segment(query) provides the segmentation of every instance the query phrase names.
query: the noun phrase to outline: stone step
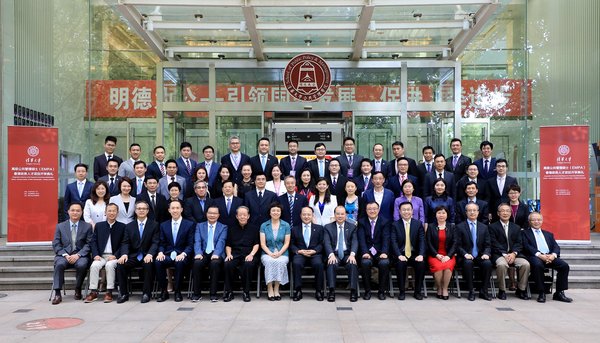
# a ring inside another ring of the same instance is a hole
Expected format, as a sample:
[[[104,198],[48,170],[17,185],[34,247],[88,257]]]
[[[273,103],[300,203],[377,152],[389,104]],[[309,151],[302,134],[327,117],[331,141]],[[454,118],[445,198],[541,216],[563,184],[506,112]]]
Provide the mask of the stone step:
[[[600,289],[600,276],[585,276],[569,275],[569,288],[574,289]]]
[[[48,256],[0,256],[0,267],[4,267],[15,266],[17,267],[22,266],[53,266],[54,260],[53,254]]]
[[[570,268],[569,277],[574,276],[589,276],[591,277],[596,276],[600,276],[600,265],[578,264],[570,264]]]
[[[55,256],[51,245],[32,245],[30,246],[0,246],[0,257],[5,256]]]
[[[52,277],[51,275],[48,277],[42,277],[16,278],[0,278],[0,291],[15,290],[46,290],[50,291],[52,284]],[[69,290],[73,290],[75,282],[75,278],[74,274],[65,274],[65,289]]]
[[[561,255],[566,254],[598,254],[600,251],[600,246],[579,246],[567,247],[560,245]]]
[[[589,265],[593,265],[600,264],[600,253],[590,254],[581,253],[573,254],[568,253],[562,254],[561,252],[561,258],[570,264]]]
[[[52,277],[53,273],[53,266],[51,265],[49,266],[16,266],[0,267],[0,280],[4,279],[21,278],[25,280],[34,277]]]

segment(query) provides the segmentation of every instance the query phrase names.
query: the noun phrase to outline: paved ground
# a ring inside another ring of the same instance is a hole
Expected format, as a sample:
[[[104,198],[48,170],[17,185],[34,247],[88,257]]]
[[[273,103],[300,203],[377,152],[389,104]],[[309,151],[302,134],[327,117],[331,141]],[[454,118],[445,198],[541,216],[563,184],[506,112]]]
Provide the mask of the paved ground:
[[[510,296],[506,301],[495,300],[489,302],[478,299],[473,302],[451,296],[449,302],[430,297],[420,302],[408,296],[404,302],[393,299],[349,302],[346,295],[339,295],[336,303],[318,302],[308,295],[301,302],[293,302],[286,296],[281,302],[268,302],[264,296],[244,304],[239,296],[231,303],[201,301],[195,304],[188,301],[140,304],[138,295],[125,304],[84,303],[72,300],[72,292],[63,298],[63,303],[57,306],[50,305],[47,291],[20,291],[6,292],[7,296],[0,299],[0,342],[102,342],[106,343],[129,342],[311,342],[487,342],[598,342],[600,338],[600,290],[571,290],[566,293],[575,299],[570,305],[549,300],[546,304],[538,304],[535,300],[525,301]],[[17,329],[23,322],[52,317],[70,317],[83,319],[83,324],[71,328],[46,331]]]

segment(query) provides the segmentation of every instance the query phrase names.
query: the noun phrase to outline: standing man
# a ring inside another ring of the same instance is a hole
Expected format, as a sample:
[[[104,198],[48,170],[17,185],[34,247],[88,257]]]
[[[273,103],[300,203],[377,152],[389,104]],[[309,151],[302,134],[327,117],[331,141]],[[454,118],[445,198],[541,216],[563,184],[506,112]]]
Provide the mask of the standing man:
[[[220,166],[220,164],[214,161],[214,147],[208,145],[203,148],[204,161],[199,165],[205,168],[207,172],[208,182],[209,187],[213,187],[212,186],[217,178],[217,172]]]
[[[345,137],[343,143],[343,151],[342,155],[337,158],[339,160],[341,169],[341,174],[351,179],[360,173],[360,162],[364,157],[355,153],[355,139],[351,137]]]
[[[326,157],[326,147],[324,143],[319,142],[315,144],[314,151],[316,158],[307,162],[306,166],[310,169],[313,180],[316,184],[316,180],[320,177],[329,177],[329,165],[330,161]]]
[[[467,221],[460,223],[456,226],[459,237],[459,251],[458,255],[462,257],[463,277],[466,281],[469,292],[468,301],[475,301],[475,296],[473,282],[473,269],[474,265],[478,265],[480,269],[481,279],[482,285],[479,292],[479,297],[486,300],[491,301],[492,299],[488,292],[489,285],[492,268],[492,262],[490,261],[491,251],[491,240],[488,228],[485,224],[477,221],[479,210],[477,204],[471,203],[466,206],[467,216]]]
[[[363,295],[363,300],[370,300],[371,296],[371,271],[372,267],[378,267],[378,273],[379,288],[377,296],[379,300],[385,300],[389,279],[389,266],[390,262],[388,256],[390,237],[390,227],[391,221],[379,215],[379,206],[377,202],[368,202],[366,206],[367,217],[359,220],[358,225],[358,234],[359,248],[362,255],[361,266],[361,270],[365,291]],[[375,174],[384,177],[380,171]]]
[[[52,301],[53,306],[62,303],[62,297],[61,292],[64,282],[64,270],[72,268],[76,268],[76,282],[74,300],[82,300],[82,295],[81,290],[89,263],[90,245],[92,237],[92,228],[90,224],[81,220],[83,209],[81,203],[73,202],[68,205],[67,210],[69,218],[65,221],[57,224],[54,237],[52,244],[55,255],[54,264],[53,288],[55,291],[55,295]]]
[[[492,208],[497,208],[502,203],[509,203],[510,199],[508,197],[508,191],[511,185],[518,185],[517,179],[507,175],[508,164],[506,159],[498,159],[496,162],[496,169],[497,175],[493,178],[489,178],[486,182],[486,193],[488,205]],[[492,215],[492,221],[498,221],[497,213],[493,212]]]
[[[165,159],[165,148],[162,146],[156,146],[153,150],[154,161],[148,165],[147,170],[148,174],[155,176],[157,180],[159,180],[166,175],[166,169],[164,161]]]
[[[427,173],[425,180],[424,187],[421,193],[423,195],[423,199],[428,196],[432,195],[433,191],[433,186],[435,182],[438,178],[442,178],[446,183],[447,187],[446,191],[448,195],[454,199],[455,197],[455,188],[456,184],[455,179],[453,173],[445,170],[446,161],[444,154],[436,154],[434,158],[434,168],[431,173]]]
[[[455,181],[457,181],[465,175],[467,166],[472,163],[471,158],[466,156],[462,154],[462,141],[458,138],[453,138],[450,143],[450,148],[452,152],[452,156],[446,159],[446,164],[445,169],[453,173],[455,177]]]
[[[394,156],[394,159],[389,161],[391,167],[392,165],[391,172],[395,176],[398,172],[397,165],[396,163],[398,159],[405,156],[409,162],[409,168],[408,173],[411,175],[417,176],[417,165],[415,160],[411,158],[406,157],[404,153],[405,153],[404,146],[401,141],[395,141],[392,145],[392,152]]]
[[[313,213],[313,209],[306,205],[301,208],[301,221],[292,227],[290,247],[293,254],[293,260],[292,260],[294,283],[293,301],[297,301],[301,300],[303,296],[302,289],[302,275],[305,267],[309,261],[314,272],[315,280],[315,298],[319,301],[323,301],[324,297],[323,290],[323,273],[324,269],[322,252],[323,253],[324,230],[322,226],[312,223]]]
[[[479,174],[483,180],[487,180],[496,177],[496,158],[492,157],[493,149],[493,143],[489,141],[483,141],[480,145],[480,150],[482,154],[482,158],[477,160],[474,162],[477,166],[479,170]]]
[[[394,204],[395,198],[393,192],[383,187],[385,182],[385,178],[382,172],[375,172],[372,177],[373,188],[365,191],[362,196],[365,200],[367,204],[373,202],[378,203],[378,215],[388,221],[393,221]]]
[[[120,304],[129,300],[128,283],[128,276],[133,268],[141,267],[143,272],[139,275],[143,277],[143,283],[141,303],[146,303],[150,301],[154,279],[154,259],[157,253],[160,240],[160,231],[159,224],[155,221],[148,218],[149,204],[143,201],[137,201],[134,206],[136,219],[126,225],[124,240],[121,249],[122,254],[118,260],[117,271],[120,293],[117,303]]]
[[[122,163],[122,159],[114,154],[115,148],[116,150],[117,138],[113,136],[106,136],[104,143],[104,153],[94,158],[94,163],[93,167],[94,175],[94,180],[97,181],[103,176],[107,175],[107,163],[110,159],[117,161],[118,165]]]
[[[91,190],[93,186],[93,183],[87,180],[88,165],[81,163],[75,165],[74,169],[76,181],[67,185],[63,201],[64,205],[65,212],[67,212],[70,204],[75,202],[78,203],[83,204],[90,198],[91,194]]]
[[[255,176],[255,183],[256,189],[245,194],[244,201],[244,206],[248,207],[250,211],[250,221],[254,224],[259,226],[264,222],[270,219],[269,212],[270,204],[278,201],[277,195],[273,192],[265,189],[266,183],[266,176],[264,173],[260,173]]]
[[[487,202],[478,197],[478,188],[477,183],[473,182],[468,182],[465,186],[464,192],[468,197],[458,202],[455,208],[455,223],[459,223],[467,220],[466,205],[470,203],[474,203],[478,205],[479,209],[479,214],[477,220],[487,225],[489,222],[489,211]]]
[[[270,140],[266,137],[262,137],[258,142],[257,146],[258,150],[258,154],[250,158],[250,162],[254,176],[260,172],[264,173],[267,177],[267,181],[272,180],[272,169],[274,165],[278,164],[277,158],[269,153],[270,145]]]
[[[133,183],[131,193],[132,195],[136,196],[142,193],[146,190],[145,187],[145,177],[147,169],[145,162],[140,160],[134,163],[134,178],[132,178]]]
[[[138,161],[141,155],[141,146],[137,143],[132,143],[129,148],[129,152],[130,156],[127,160],[120,163],[118,175],[122,177],[126,176],[132,179],[136,178],[135,177],[134,168],[134,163]]]
[[[118,184],[120,183],[121,177],[118,175],[119,163],[117,160],[111,159],[106,162],[106,166],[107,174],[103,176],[98,179],[99,181],[103,181],[107,183],[108,187],[109,194],[112,196],[119,194],[120,190],[118,188]]]
[[[181,190],[178,198],[182,201],[186,192],[187,180],[182,176],[178,175],[178,164],[174,159],[170,159],[165,163],[166,167],[166,171],[167,175],[159,180],[159,193],[168,199],[170,198],[169,189],[168,185],[173,182],[177,182],[181,186]]]
[[[356,194],[362,197],[362,193],[367,190],[373,188],[372,177],[372,162],[369,158],[364,158],[360,163],[361,174],[355,176],[353,180],[356,184],[357,188]]]
[[[188,188],[188,189],[192,187],[192,174],[197,166],[197,161],[192,159],[192,147],[191,143],[187,142],[182,142],[180,145],[180,156],[176,159],[177,169],[177,175],[182,176],[185,180],[185,184],[180,184],[182,187],[182,194],[185,194],[185,189]]]
[[[97,300],[99,289],[98,285],[100,276],[101,269],[105,267],[107,287],[103,302],[108,303],[113,302],[113,291],[115,287],[117,260],[122,254],[121,249],[125,234],[125,224],[116,221],[118,213],[118,205],[111,203],[106,206],[106,216],[107,220],[97,223],[94,228],[91,243],[91,249],[93,260],[90,269],[90,283],[89,288],[91,291],[85,299],[86,304]]]
[[[208,197],[208,186],[207,182],[202,180],[197,180],[194,185],[194,196],[190,197],[185,200],[184,207],[184,218],[199,223],[206,221],[206,212],[209,207],[214,203],[214,200]]]
[[[350,301],[355,303],[358,299],[358,294],[357,290],[358,284],[358,270],[356,256],[358,249],[358,243],[357,230],[356,226],[346,221],[346,211],[344,206],[337,206],[334,211],[335,221],[326,225],[324,228],[325,232],[324,237],[324,248],[327,259],[327,268],[326,268],[328,292],[327,297],[327,302],[335,302],[335,293],[337,269],[340,266],[345,267],[347,271],[350,287]]]
[[[423,163],[418,164],[417,171],[419,190],[423,189],[425,181],[427,174],[431,173],[434,169],[434,161],[435,151],[433,147],[429,146],[422,147]]]
[[[214,200],[214,204],[219,210],[219,216],[220,222],[224,224],[228,227],[234,224],[236,220],[237,208],[243,205],[244,202],[241,198],[234,196],[234,186],[232,180],[228,180],[223,183],[222,189],[223,193],[223,197],[218,198]],[[206,205],[205,203],[205,208],[209,208]]]
[[[480,199],[486,199],[485,192],[486,187],[485,182],[479,175],[479,171],[475,163],[470,163],[472,164],[468,165],[466,171],[467,175],[463,176],[457,183],[456,188],[456,200],[460,201],[466,198],[465,188],[467,183],[472,182],[477,183],[478,195]]]
[[[239,182],[242,178],[241,171],[241,167],[246,164],[250,164],[250,157],[245,154],[240,152],[241,146],[240,138],[237,136],[232,136],[229,140],[230,153],[224,155],[221,159],[221,165],[226,165],[230,167],[230,169],[234,170],[234,175],[230,178],[235,182]]]
[[[286,189],[286,193],[278,197],[278,201],[282,206],[281,220],[289,223],[292,228],[301,222],[301,209],[308,205],[308,199],[303,195],[296,192],[296,179],[290,175],[285,177],[284,182]]]
[[[402,191],[402,185],[404,181],[409,180],[413,182],[416,186],[418,183],[418,177],[408,174],[409,162],[405,157],[402,157],[397,160],[398,173],[396,175],[389,177],[386,188],[387,188],[393,192],[395,197],[399,197],[403,194]],[[415,193],[412,195],[419,196],[421,190],[415,189]]]
[[[149,204],[150,208],[148,215],[147,213],[148,218],[162,224],[163,221],[168,219],[168,202],[164,195],[158,193],[158,189],[159,183],[157,179],[153,175],[149,175],[149,176],[145,178],[145,189],[143,192],[136,196],[136,201],[143,201]]]
[[[284,176],[288,176],[289,175],[294,176],[298,180],[301,172],[304,168],[307,161],[303,156],[298,155],[298,150],[299,142],[296,140],[288,140],[288,156],[282,158],[280,162],[281,169]]]
[[[387,177],[390,173],[390,168],[391,168],[389,163],[383,159],[384,151],[384,147],[381,143],[376,143],[373,147],[373,155],[374,157],[372,161],[373,162],[374,170],[377,171],[381,171]]]
[[[340,173],[340,161],[336,159],[332,159],[329,163],[329,178],[328,176],[329,183],[329,189],[331,194],[337,197],[341,197],[345,192],[345,188],[348,178]]]

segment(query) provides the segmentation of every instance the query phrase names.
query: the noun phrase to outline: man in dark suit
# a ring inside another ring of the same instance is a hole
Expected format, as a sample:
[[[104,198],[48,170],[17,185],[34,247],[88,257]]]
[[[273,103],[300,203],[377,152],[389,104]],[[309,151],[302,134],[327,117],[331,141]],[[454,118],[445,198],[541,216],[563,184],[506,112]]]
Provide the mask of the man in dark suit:
[[[195,228],[194,243],[193,282],[194,286],[192,302],[198,302],[201,298],[201,289],[202,273],[204,269],[208,267],[210,275],[210,299],[212,303],[218,301],[217,291],[218,281],[225,257],[225,248],[228,230],[227,226],[218,221],[219,217],[219,210],[216,206],[212,206],[207,209],[207,221],[196,224]]]
[[[120,193],[118,186],[121,178],[118,174],[119,162],[112,159],[106,162],[106,166],[107,174],[99,178],[98,181],[104,181],[108,186],[108,190],[111,197]]]
[[[284,182],[287,192],[278,197],[278,201],[282,206],[281,220],[285,221],[293,227],[301,222],[301,209],[306,206],[308,206],[308,201],[305,196],[296,192],[296,179],[291,175],[285,177]]]
[[[393,173],[394,176],[398,173],[396,161],[402,157],[406,157],[409,162],[409,166],[408,173],[411,175],[417,176],[417,165],[415,160],[404,155],[405,150],[404,145],[401,141],[395,141],[392,145],[392,152],[395,158],[389,161],[391,169],[390,168],[390,173]]]
[[[499,281],[499,288],[498,299],[506,300],[506,277],[508,273],[509,266],[515,266],[518,271],[518,278],[519,284],[516,292],[516,296],[524,300],[529,300],[526,289],[528,281],[530,269],[530,263],[524,258],[522,240],[521,227],[509,221],[512,213],[510,205],[503,203],[498,208],[498,215],[500,220],[489,225],[492,247],[492,261],[495,262],[497,277]]]
[[[159,180],[159,185],[158,192],[163,195],[166,199],[170,199],[169,186],[172,182],[177,182],[181,188],[179,196],[179,200],[183,200],[186,192],[187,186],[187,181],[185,177],[179,175],[179,163],[172,159],[170,159],[165,163],[167,175]]]
[[[386,177],[390,174],[390,170],[393,166],[389,164],[386,160],[383,159],[384,151],[384,146],[380,143],[374,144],[372,149],[373,153],[372,165],[374,166],[374,171],[381,171]]]
[[[386,186],[387,189],[391,190],[396,198],[402,196],[402,183],[406,180],[411,180],[416,186],[418,183],[418,177],[408,174],[409,162],[405,157],[402,157],[397,160],[398,169],[398,173],[396,175],[389,177]],[[419,197],[420,191],[419,189],[415,189],[415,193],[412,194]]]
[[[258,142],[258,154],[250,158],[250,162],[254,176],[261,172],[265,174],[268,181],[272,180],[272,170],[274,165],[278,164],[277,158],[269,153],[270,145],[270,140],[266,137],[262,137]]]
[[[336,158],[340,163],[341,170],[341,174],[349,178],[350,179],[360,174],[360,162],[363,158],[363,156],[355,153],[355,139],[351,137],[345,137],[343,143],[343,153]]]
[[[284,176],[290,175],[295,177],[298,182],[300,175],[301,171],[305,168],[306,160],[303,156],[298,155],[298,146],[299,144],[297,140],[288,140],[288,156],[283,157],[280,161],[280,165]]]
[[[266,181],[266,175],[263,173],[258,173],[255,178],[255,183],[256,189],[245,194],[244,205],[250,209],[250,221],[254,224],[259,226],[266,221],[270,219],[269,212],[270,204],[278,201],[277,196],[274,192],[265,189]]]
[[[468,165],[472,163],[471,158],[466,156],[462,154],[462,141],[458,138],[453,138],[450,143],[450,148],[452,152],[452,156],[448,157],[446,161],[445,169],[453,173],[456,181],[460,180],[466,173],[466,169]]]
[[[158,145],[153,150],[154,161],[147,165],[147,174],[155,176],[157,180],[159,180],[166,175],[165,158],[165,147]]]
[[[203,148],[204,161],[199,164],[207,170],[208,184],[211,188],[217,178],[217,175],[220,164],[214,161],[214,147],[208,145]]]
[[[136,196],[136,202],[141,200],[149,204],[150,210],[148,214],[148,218],[157,222],[160,223],[168,219],[168,203],[167,199],[161,194],[157,192],[159,184],[157,179],[152,175],[150,175],[145,178],[145,191]]]
[[[208,188],[207,182],[202,180],[197,180],[194,186],[195,195],[186,199],[184,205],[184,209],[183,214],[186,219],[199,223],[206,221],[206,211],[215,201],[207,196]]]
[[[461,223],[456,226],[459,237],[459,241],[458,254],[462,259],[463,277],[466,281],[469,292],[468,301],[475,301],[475,296],[473,282],[473,268],[476,264],[480,269],[481,279],[482,285],[479,292],[479,297],[486,300],[491,301],[492,299],[488,291],[491,272],[492,270],[492,262],[490,261],[491,251],[491,240],[488,228],[485,224],[477,221],[479,210],[477,204],[471,203],[466,206],[467,216],[467,221]]]
[[[393,221],[393,217],[394,207],[395,198],[393,192],[383,187],[385,182],[385,178],[382,172],[374,172],[372,178],[373,188],[365,191],[362,196],[367,204],[371,202],[377,202],[379,206],[378,207],[378,215],[388,221]]]
[[[362,254],[361,265],[361,272],[365,291],[363,295],[363,300],[370,300],[371,296],[371,267],[378,267],[378,281],[379,285],[378,296],[378,300],[385,300],[389,279],[389,269],[390,261],[388,257],[388,253],[390,238],[390,229],[391,221],[379,215],[379,205],[375,201],[367,203],[366,208],[367,217],[363,218],[358,221],[358,231],[357,231],[360,253]],[[383,175],[379,171],[376,175]]]
[[[236,136],[232,136],[229,140],[229,144],[230,152],[222,157],[220,161],[221,165],[225,165],[229,166],[231,170],[234,170],[234,175],[232,175],[232,179],[236,182],[240,181],[242,178],[241,171],[241,167],[246,164],[250,164],[250,157],[245,154],[240,152],[241,145],[240,138]]]
[[[117,303],[120,304],[129,300],[128,279],[129,274],[133,268],[141,267],[143,272],[140,276],[143,278],[143,283],[141,303],[146,303],[150,301],[154,279],[154,259],[158,250],[160,234],[159,224],[155,221],[149,219],[147,215],[149,211],[150,205],[144,201],[137,201],[135,204],[135,213],[136,219],[126,225],[124,240],[121,247],[121,255],[118,260],[117,271],[120,293]]]
[[[372,161],[366,157],[362,159],[360,165],[361,173],[354,177],[353,180],[356,184],[357,188],[356,194],[362,197],[362,193],[368,189],[373,189],[372,176]]]
[[[88,165],[81,163],[77,163],[74,168],[75,176],[76,179],[75,182],[68,184],[66,188],[63,200],[65,213],[67,213],[70,204],[74,202],[84,204],[90,198],[91,194],[91,190],[93,186],[93,182],[87,181],[87,177]]]
[[[430,174],[429,172],[426,176],[424,185],[423,189],[421,193],[424,198],[433,194],[433,186],[438,178],[443,178],[447,186],[446,191],[448,195],[454,199],[455,197],[455,188],[456,184],[454,176],[451,172],[445,170],[445,166],[446,162],[443,154],[437,154],[434,158],[434,168]]]
[[[425,265],[424,258],[426,250],[425,241],[425,234],[423,224],[418,220],[412,219],[413,211],[412,203],[407,201],[400,204],[400,210],[401,220],[394,222],[391,227],[391,244],[393,252],[396,257],[396,268],[399,291],[398,300],[405,300],[405,287],[407,268],[410,264],[415,270],[414,299],[422,300],[423,296],[421,292],[425,273]]]
[[[357,230],[356,226],[346,221],[346,211],[344,206],[337,206],[334,212],[335,222],[328,224],[324,227],[324,248],[327,259],[327,265],[326,270],[328,291],[327,302],[335,302],[335,293],[337,269],[340,266],[346,267],[348,275],[350,287],[350,301],[355,303],[358,299],[358,294],[357,290],[358,284],[358,271],[356,257],[358,250],[358,243]]]
[[[537,212],[532,212],[529,216],[529,220],[530,228],[522,231],[523,238],[524,252],[528,258],[531,268],[531,276],[534,282],[538,296],[537,301],[542,303],[546,301],[544,285],[544,268],[550,268],[557,271],[556,282],[556,291],[553,296],[553,300],[570,303],[574,300],[565,295],[564,291],[568,289],[568,277],[570,268],[568,263],[560,258],[560,248],[552,233],[542,229],[543,219],[542,215]]]
[[[459,223],[467,220],[466,205],[470,203],[474,203],[478,205],[479,209],[479,214],[477,220],[487,225],[489,222],[489,214],[488,203],[478,197],[478,190],[477,183],[473,182],[468,182],[465,186],[465,191],[467,198],[462,200],[458,202],[455,208],[455,223]]]
[[[94,180],[97,181],[103,176],[107,175],[107,163],[110,159],[117,161],[118,165],[122,163],[122,159],[114,154],[115,148],[116,150],[117,138],[113,136],[106,136],[104,143],[104,153],[94,158],[93,173],[94,171]]]
[[[55,254],[54,261],[54,270],[53,283],[52,287],[55,291],[55,295],[51,303],[56,306],[62,302],[62,297],[61,292],[64,282],[64,270],[72,268],[76,268],[76,282],[74,300],[82,300],[81,288],[84,281],[89,263],[90,245],[92,237],[92,228],[90,224],[81,220],[83,209],[82,203],[74,202],[67,205],[67,213],[69,217],[66,221],[57,224],[52,245]]]
[[[319,301],[323,301],[324,297],[323,290],[323,275],[324,269],[322,252],[323,253],[324,230],[322,226],[312,223],[313,215],[313,209],[306,205],[301,208],[301,220],[296,225],[292,227],[290,247],[293,256],[292,263],[294,292],[292,297],[293,301],[297,301],[301,300],[303,296],[302,289],[302,277],[304,268],[309,262],[314,271],[315,281],[315,298]]]
[[[468,174],[459,179],[456,185],[456,202],[460,201],[466,198],[465,189],[467,183],[472,182],[476,182],[478,191],[477,196],[482,199],[487,199],[485,192],[486,184],[486,180],[479,177],[479,171],[477,167],[474,163],[467,166],[466,173]]]
[[[184,272],[188,265],[193,253],[194,233],[195,229],[194,222],[182,218],[181,214],[183,209],[182,202],[178,200],[174,200],[170,202],[169,211],[173,220],[163,222],[160,226],[160,240],[156,262],[156,270],[157,280],[161,294],[157,300],[159,303],[169,299],[169,294],[167,290],[166,270],[170,267],[175,267],[174,286],[175,301],[180,303],[183,299],[181,292],[181,287],[183,280]]]
[[[426,176],[434,170],[434,161],[435,151],[433,147],[429,146],[422,147],[423,163],[419,164],[417,168],[418,186],[419,190],[422,190],[424,186]]]
[[[324,143],[319,142],[315,144],[314,151],[316,158],[311,160],[306,163],[306,167],[310,170],[314,183],[320,177],[329,177],[329,161],[326,157],[326,147]]]
[[[329,174],[328,178],[329,188],[331,194],[336,196],[339,201],[342,196],[345,196],[345,188],[348,178],[340,173],[340,162],[336,159],[332,159],[329,163]]]
[[[492,157],[493,147],[493,143],[488,141],[483,141],[480,145],[480,150],[482,154],[482,158],[477,160],[474,162],[478,168],[480,177],[485,180],[497,177],[496,166],[496,158]]]
[[[197,162],[192,157],[192,147],[191,143],[187,142],[182,142],[180,145],[180,156],[176,159],[177,169],[177,175],[182,176],[186,181],[185,185],[181,185],[183,190],[187,187],[186,186],[192,187],[192,174],[197,166]],[[186,192],[182,191],[182,195]]]
[[[112,293],[115,287],[117,260],[122,254],[121,249],[125,234],[125,224],[116,221],[118,213],[118,206],[111,203],[106,206],[106,221],[99,222],[95,225],[91,242],[91,255],[93,259],[90,269],[90,280],[89,289],[92,291],[85,297],[85,302],[88,303],[95,301],[98,297],[99,288],[98,286],[101,268],[104,268],[106,273],[106,281],[107,285],[104,300],[105,303],[110,303],[113,299]]]
[[[498,159],[496,162],[496,167],[497,175],[495,178],[491,178],[486,181],[486,193],[488,205],[492,208],[497,208],[502,203],[509,203],[508,192],[511,185],[518,185],[516,178],[507,175],[508,162],[504,159]],[[493,212],[492,215],[492,221],[498,221],[497,213]]]
[[[214,199],[213,203],[219,210],[219,221],[229,227],[235,223],[237,210],[241,206],[243,206],[244,202],[241,198],[234,196],[234,186],[232,180],[228,180],[223,183],[222,191],[223,189],[223,197],[218,198]]]

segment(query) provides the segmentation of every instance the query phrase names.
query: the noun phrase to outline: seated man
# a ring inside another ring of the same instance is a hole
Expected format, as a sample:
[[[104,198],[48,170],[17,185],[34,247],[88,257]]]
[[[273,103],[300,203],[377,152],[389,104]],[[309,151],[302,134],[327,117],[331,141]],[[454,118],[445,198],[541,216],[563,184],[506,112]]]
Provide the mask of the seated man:
[[[473,269],[474,265],[478,265],[481,270],[481,279],[482,285],[479,292],[479,297],[486,300],[491,301],[492,299],[488,291],[490,277],[492,269],[492,264],[490,260],[491,252],[491,240],[488,228],[485,224],[477,221],[479,213],[478,205],[474,203],[470,203],[466,205],[467,220],[457,225],[457,231],[459,238],[459,255],[462,259],[463,277],[466,281],[469,292],[468,301],[474,301],[475,297],[473,283]]]
[[[357,290],[358,284],[358,272],[356,256],[358,250],[357,227],[346,220],[346,211],[344,206],[337,206],[334,212],[335,222],[325,225],[324,245],[325,253],[327,257],[327,270],[326,268],[328,290],[327,299],[328,302],[335,302],[335,291],[337,270],[338,266],[345,266],[347,270],[350,286],[350,301],[355,303],[358,299],[358,294]]]
[[[90,283],[89,288],[91,291],[85,299],[86,304],[96,300],[98,296],[100,272],[104,266],[106,274],[107,289],[104,298],[105,303],[112,302],[113,298],[112,294],[115,284],[117,262],[117,258],[121,256],[121,248],[125,233],[126,224],[115,221],[118,214],[118,205],[111,203],[106,206],[106,221],[99,222],[96,224],[91,242],[91,248],[93,260],[90,270]]]
[[[233,282],[235,269],[241,269],[240,271],[243,289],[243,294],[242,298],[244,302],[250,302],[250,283],[257,267],[260,262],[260,258],[255,256],[259,249],[259,227],[249,222],[249,209],[244,206],[237,207],[236,221],[232,226],[228,226],[227,233],[227,239],[225,249],[226,256],[224,264],[225,274],[225,288],[224,303],[233,300],[232,284]]]
[[[192,297],[192,302],[198,302],[201,298],[201,290],[202,272],[204,268],[209,267],[210,275],[210,299],[212,303],[218,301],[217,292],[218,279],[225,256],[225,246],[228,230],[227,226],[219,222],[219,209],[214,205],[208,208],[206,215],[207,221],[196,224],[194,238],[194,252],[193,273],[194,293]]]
[[[523,250],[521,228],[516,224],[510,221],[512,212],[510,204],[502,203],[498,208],[498,215],[500,220],[491,224],[489,228],[492,246],[492,261],[495,262],[497,275],[499,282],[499,288],[498,299],[506,300],[506,277],[508,272],[509,266],[515,266],[518,270],[518,279],[519,283],[516,292],[516,296],[524,300],[529,300],[526,289],[530,270],[530,264],[523,256]]]
[[[146,303],[150,301],[154,279],[154,259],[157,253],[159,244],[160,232],[159,224],[155,221],[148,218],[149,209],[150,205],[141,199],[135,202],[135,213],[136,219],[126,225],[124,239],[121,249],[121,255],[118,260],[117,272],[119,285],[120,293],[117,303],[120,304],[129,300],[128,282],[128,276],[132,268],[142,267],[143,273],[143,285],[141,303]]]
[[[409,264],[415,269],[414,298],[418,300],[423,300],[422,288],[425,271],[425,267],[424,256],[426,251],[425,238],[425,233],[423,225],[420,221],[412,218],[413,212],[412,202],[407,201],[400,204],[400,210],[401,220],[393,223],[391,230],[391,244],[395,256],[396,268],[399,289],[398,300],[405,300],[405,285],[407,269]]]
[[[359,248],[362,254],[361,267],[361,272],[365,289],[363,296],[364,301],[371,299],[371,267],[378,267],[378,276],[379,282],[378,299],[385,300],[389,279],[389,263],[388,252],[390,237],[390,222],[384,217],[380,215],[378,202],[368,202],[366,206],[367,217],[359,220],[358,225],[358,233]],[[380,171],[375,175],[384,176]]]
[[[315,277],[315,298],[319,301],[323,301],[323,274],[324,270],[322,253],[323,249],[324,232],[322,226],[312,223],[313,214],[313,210],[310,206],[301,207],[300,219],[302,221],[292,228],[291,236],[290,249],[294,255],[292,260],[294,283],[293,301],[298,301],[302,299],[302,276],[304,267],[309,262],[314,271]]]
[[[531,276],[535,283],[538,294],[537,301],[542,303],[546,301],[544,286],[544,268],[551,268],[557,271],[556,282],[556,291],[553,296],[553,300],[572,303],[573,299],[566,296],[564,291],[568,289],[568,276],[570,268],[568,264],[564,260],[560,259],[560,248],[551,232],[542,229],[543,219],[542,215],[537,212],[532,212],[529,216],[530,229],[522,230],[524,251],[528,258],[531,268]]]
[[[74,300],[82,300],[81,288],[84,281],[89,263],[90,245],[92,237],[92,228],[90,224],[81,220],[83,208],[81,203],[74,202],[68,205],[67,211],[69,219],[56,225],[57,226],[52,244],[55,255],[54,262],[53,288],[55,291],[55,295],[52,301],[53,306],[62,303],[62,297],[61,292],[64,282],[64,270],[72,268],[76,268],[76,282]]]
[[[184,299],[181,294],[181,286],[186,268],[190,260],[189,257],[193,252],[194,234],[194,222],[182,218],[182,202],[178,200],[173,200],[169,206],[169,213],[173,216],[171,220],[161,223],[160,228],[160,240],[156,262],[157,281],[161,290],[161,294],[157,300],[160,303],[169,299],[169,294],[167,290],[167,282],[166,278],[167,268],[171,267],[175,267],[174,293],[176,302],[180,302]]]

